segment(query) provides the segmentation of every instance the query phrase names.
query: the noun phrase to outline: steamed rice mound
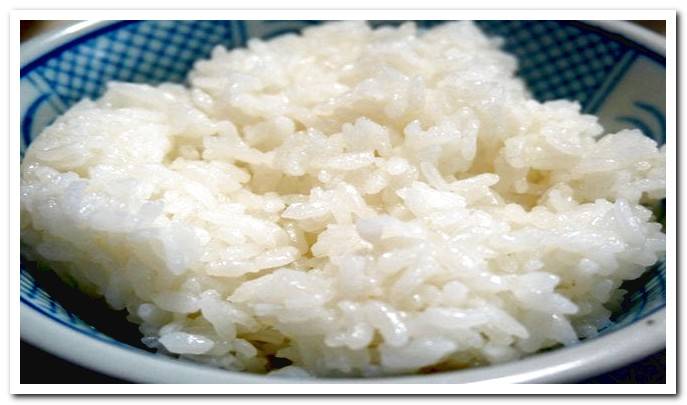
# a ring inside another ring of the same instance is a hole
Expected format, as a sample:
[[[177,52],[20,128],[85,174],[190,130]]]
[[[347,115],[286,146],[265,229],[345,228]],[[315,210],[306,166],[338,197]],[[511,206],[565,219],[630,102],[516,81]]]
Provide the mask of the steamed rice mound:
[[[127,309],[131,321],[139,324],[144,344],[159,351],[227,369],[284,375],[365,376],[446,370],[509,361],[559,344],[568,345],[599,333],[622,298],[621,282],[637,278],[665,252],[665,236],[646,204],[665,198],[665,150],[636,129],[606,135],[594,116],[581,114],[579,104],[567,101],[537,102],[515,75],[517,60],[499,49],[500,40],[484,36],[472,22],[447,23],[423,32],[411,24],[373,29],[362,22],[329,23],[268,41],[250,40],[246,49],[215,48],[210,59],[197,62],[185,86],[111,83],[101,99],[80,101],[32,142],[21,165],[21,234],[24,255],[44,263],[117,309]]]

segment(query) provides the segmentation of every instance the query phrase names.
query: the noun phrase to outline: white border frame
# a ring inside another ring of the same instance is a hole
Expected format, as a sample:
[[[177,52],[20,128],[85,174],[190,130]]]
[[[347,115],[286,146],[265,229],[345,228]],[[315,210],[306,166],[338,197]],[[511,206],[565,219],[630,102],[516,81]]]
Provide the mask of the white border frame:
[[[676,14],[674,10],[640,10],[630,11],[608,10],[362,10],[228,10],[183,11],[138,10],[134,12],[123,10],[89,11],[67,10],[19,11],[11,13],[11,76],[17,78],[11,85],[10,100],[19,95],[18,73],[21,62],[18,31],[20,19],[127,19],[134,15],[139,19],[307,19],[381,19],[606,19],[653,19],[666,20],[667,28],[665,46],[667,66],[667,131],[675,135],[675,102],[676,98],[675,57],[675,22]],[[459,393],[494,392],[487,387],[494,383],[534,381],[542,381],[542,375],[554,371],[570,376],[585,376],[585,372],[575,371],[580,364],[541,369],[538,373],[522,373],[524,363],[530,361],[537,363],[537,358],[583,348],[595,342],[589,342],[582,345],[536,356],[518,362],[495,367],[519,369],[520,374],[503,374],[501,379],[482,382],[478,385],[450,385],[440,389],[415,384],[430,383],[453,383],[452,373],[389,379],[382,381],[393,385],[378,386],[379,380],[336,380],[339,384],[329,384],[333,380],[320,380],[323,384],[307,386],[290,384],[276,385],[267,391],[271,393],[414,393]],[[665,313],[652,315],[657,321],[666,323],[667,367],[668,384],[664,386],[640,387],[624,386],[616,390],[611,387],[577,386],[571,389],[558,387],[544,392],[557,393],[593,393],[614,391],[618,393],[675,393],[675,283],[668,283],[668,301]],[[145,386],[131,386],[127,393],[265,393],[263,386],[268,380],[275,383],[293,383],[288,380],[219,371],[224,377],[221,382],[228,382],[226,376],[230,373],[232,383],[261,383],[260,389],[253,385],[168,385],[160,389],[140,388]],[[83,352],[84,346],[94,342],[108,347],[93,347],[99,359],[87,356],[72,360],[87,366],[91,363],[117,363],[126,354],[110,352],[113,348],[132,354],[129,350],[111,346],[56,324],[62,331],[45,329],[42,335],[43,340],[59,341],[67,348],[77,346]],[[18,189],[18,103],[12,104],[10,147],[10,212],[18,212]],[[10,271],[11,348],[10,353],[11,367],[18,366],[18,341],[19,273]],[[676,151],[675,136],[668,136],[668,156],[667,217],[676,219]],[[647,31],[615,21],[598,24],[619,27],[611,30],[633,39],[654,50],[662,48],[655,41],[661,37]],[[122,393],[122,389],[108,386],[52,385],[41,388],[40,393],[68,393],[76,391],[95,393]],[[10,269],[19,267],[18,238],[18,219],[10,218]],[[668,227],[667,278],[675,281],[675,227]],[[153,356],[158,377],[168,374],[170,368],[183,367],[179,362]],[[133,354],[136,358],[132,360],[136,367],[111,367],[110,374],[130,378],[132,370],[139,372],[143,361],[139,355]],[[37,393],[28,386],[19,384],[17,373],[10,373],[12,393]],[[624,332],[632,332],[626,328],[597,340],[616,337],[607,349],[622,345]],[[21,323],[27,325],[35,321],[40,314],[22,310]],[[499,388],[498,393],[523,393],[531,390],[513,385]],[[218,371],[194,365],[189,365],[189,376]],[[649,345],[636,353],[637,358],[661,347]],[[612,368],[620,364],[603,362],[594,351],[596,361]],[[643,335],[635,333],[624,337],[643,340]],[[63,332],[70,332],[90,341],[82,342],[76,337]],[[48,42],[59,40],[57,36],[43,38]],[[580,352],[570,356],[572,361],[585,353]],[[474,374],[492,367],[468,371]],[[34,341],[42,338],[35,332]],[[29,340],[32,332],[26,332]],[[106,358],[108,351],[112,357]]]

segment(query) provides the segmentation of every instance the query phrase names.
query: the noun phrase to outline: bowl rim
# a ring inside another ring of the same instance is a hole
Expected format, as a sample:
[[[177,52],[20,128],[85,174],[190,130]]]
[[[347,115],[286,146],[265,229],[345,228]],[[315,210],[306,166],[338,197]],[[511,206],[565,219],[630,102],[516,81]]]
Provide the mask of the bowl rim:
[[[321,383],[366,384],[451,383],[495,382],[502,383],[555,383],[568,382],[600,374],[633,362],[658,351],[666,347],[666,306],[662,307],[625,327],[579,344],[529,356],[521,360],[475,368],[431,374],[366,378],[327,378],[297,379],[279,376],[260,375],[214,368],[204,365],[152,353],[136,348],[94,337],[49,317],[22,300],[20,304],[20,333],[22,339],[52,354],[92,370],[128,381],[147,383],[237,383],[246,384]],[[20,62],[22,76],[43,59],[49,57],[64,47],[134,21],[81,21],[48,31],[22,44]],[[607,34],[615,35],[665,58],[666,44],[665,38],[640,26],[623,21],[587,21],[582,22]]]

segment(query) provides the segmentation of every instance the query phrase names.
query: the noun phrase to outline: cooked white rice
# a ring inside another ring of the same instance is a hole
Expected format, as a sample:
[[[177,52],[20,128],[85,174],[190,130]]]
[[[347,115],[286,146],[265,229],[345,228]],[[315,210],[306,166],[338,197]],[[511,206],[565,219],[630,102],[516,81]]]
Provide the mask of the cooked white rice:
[[[199,61],[189,76],[190,86],[111,83],[101,99],[81,101],[45,130],[30,146],[22,163],[21,232],[25,256],[44,262],[91,294],[102,295],[113,308],[128,310],[130,320],[139,324],[145,344],[160,351],[227,369],[300,376],[377,375],[434,371],[509,361],[549,347],[596,335],[622,297],[621,282],[638,277],[665,252],[665,235],[645,204],[665,197],[665,150],[636,129],[606,135],[594,116],[580,114],[580,106],[573,101],[536,102],[514,74],[518,62],[470,22],[448,23],[422,33],[412,24],[374,29],[359,21],[327,24],[268,41],[250,40],[246,49],[215,49],[210,60]]]

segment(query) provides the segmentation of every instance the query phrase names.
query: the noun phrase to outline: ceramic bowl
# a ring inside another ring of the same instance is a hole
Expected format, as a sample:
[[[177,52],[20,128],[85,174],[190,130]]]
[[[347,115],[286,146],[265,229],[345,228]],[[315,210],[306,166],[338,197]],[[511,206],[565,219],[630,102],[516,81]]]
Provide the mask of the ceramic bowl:
[[[214,46],[240,47],[251,37],[268,38],[318,23],[314,21],[106,21],[78,23],[33,39],[21,46],[21,151],[62,112],[82,98],[99,96],[109,80],[149,83],[182,82],[195,60],[207,57]],[[665,40],[659,36],[625,22],[526,21],[490,21],[478,21],[479,26],[489,34],[503,37],[505,50],[517,56],[520,62],[519,75],[524,78],[534,96],[542,101],[561,98],[579,100],[585,112],[596,114],[609,132],[629,127],[638,128],[661,144],[665,143]],[[38,269],[30,262],[21,261],[21,334],[23,339],[51,353],[88,368],[133,382],[194,383],[258,383],[294,381],[281,378],[226,371],[164,357],[146,351],[139,341],[137,328],[124,320],[124,314],[112,311],[64,285],[49,272]],[[598,336],[575,345],[542,353],[511,363],[429,375],[366,379],[365,382],[406,383],[457,383],[492,380],[508,382],[572,382],[622,366],[659,350],[665,346],[665,261],[661,261],[641,278],[623,285],[629,292],[621,310],[613,316],[614,323]],[[429,27],[441,21],[417,21],[420,27]],[[324,382],[329,380],[318,379],[296,382]],[[337,378],[336,382],[361,382]]]

